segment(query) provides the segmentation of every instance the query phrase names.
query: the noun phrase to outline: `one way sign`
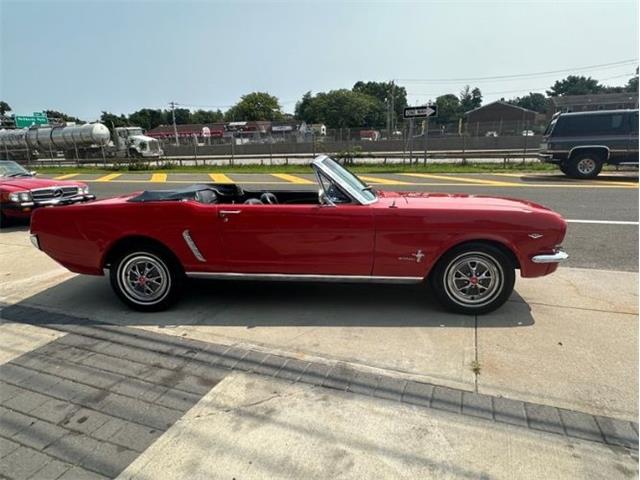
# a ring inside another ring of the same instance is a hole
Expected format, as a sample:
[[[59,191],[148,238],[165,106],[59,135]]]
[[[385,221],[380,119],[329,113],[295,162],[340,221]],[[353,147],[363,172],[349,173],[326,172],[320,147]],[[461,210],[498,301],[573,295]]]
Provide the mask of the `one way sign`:
[[[409,107],[404,108],[403,116],[405,119],[412,118],[425,118],[435,116],[437,116],[437,105],[425,105],[427,106]]]

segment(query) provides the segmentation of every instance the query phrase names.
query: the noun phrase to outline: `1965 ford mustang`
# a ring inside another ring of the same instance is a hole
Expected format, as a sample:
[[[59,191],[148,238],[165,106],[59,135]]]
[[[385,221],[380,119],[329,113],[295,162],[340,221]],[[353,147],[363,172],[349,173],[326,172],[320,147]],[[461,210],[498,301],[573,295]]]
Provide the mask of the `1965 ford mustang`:
[[[32,243],[71,271],[98,276],[108,271],[113,289],[125,303],[136,310],[155,311],[168,308],[178,297],[185,277],[260,280],[419,283],[430,284],[438,299],[451,310],[472,314],[488,313],[503,304],[512,292],[517,268],[525,278],[551,274],[567,256],[560,247],[567,225],[560,215],[540,205],[525,201],[484,196],[431,193],[396,193],[376,191],[329,157],[320,155],[312,162],[320,188],[319,192],[304,190],[246,190],[234,184],[203,184],[175,190],[145,192],[82,204],[34,211],[31,227]]]

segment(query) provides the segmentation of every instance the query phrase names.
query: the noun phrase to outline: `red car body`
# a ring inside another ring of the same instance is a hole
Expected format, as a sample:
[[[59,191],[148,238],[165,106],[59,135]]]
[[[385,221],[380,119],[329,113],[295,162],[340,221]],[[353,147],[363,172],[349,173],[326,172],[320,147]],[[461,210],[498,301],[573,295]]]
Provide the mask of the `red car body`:
[[[38,236],[40,248],[72,272],[102,276],[109,252],[117,243],[130,238],[148,238],[159,242],[176,255],[186,272],[219,272],[412,277],[424,278],[441,255],[453,246],[469,241],[486,240],[503,245],[515,255],[523,277],[536,277],[552,273],[557,267],[557,263],[533,263],[532,258],[537,255],[553,253],[564,237],[566,226],[561,216],[545,207],[526,201],[480,196],[452,194],[380,192],[380,200],[372,205],[339,205],[334,208],[316,205],[232,205],[240,213],[226,216],[220,212],[229,211],[229,204],[205,205],[196,201],[128,203],[132,195],[34,212],[30,231]],[[199,261],[182,237],[187,229],[206,261]],[[420,249],[425,253],[421,261],[398,261]],[[538,239],[530,238],[531,233],[542,236]]]
[[[28,219],[31,215],[32,211],[38,207],[60,205],[82,202],[95,199],[95,196],[88,194],[88,188],[86,184],[81,182],[36,178],[32,173],[28,172],[14,162],[2,161],[0,164],[11,164],[12,168],[19,168],[15,171],[20,176],[3,176],[8,171],[0,168],[0,211],[4,219]],[[20,198],[20,194],[26,194],[25,198]]]
[[[39,210],[34,213],[31,228],[40,249],[70,270],[81,274],[102,275],[104,269],[110,267],[110,253],[125,243],[146,240],[156,243],[173,255],[187,276],[222,278],[248,277],[257,278],[362,280],[408,282],[424,280],[445,253],[468,242],[485,242],[503,250],[523,277],[536,277],[553,273],[563,255],[558,249],[566,233],[566,224],[560,215],[540,205],[520,200],[463,194],[378,192],[376,201],[369,204],[287,204],[203,203],[195,199],[134,201],[136,194],[54,209]],[[272,193],[281,197],[288,194],[281,191]]]

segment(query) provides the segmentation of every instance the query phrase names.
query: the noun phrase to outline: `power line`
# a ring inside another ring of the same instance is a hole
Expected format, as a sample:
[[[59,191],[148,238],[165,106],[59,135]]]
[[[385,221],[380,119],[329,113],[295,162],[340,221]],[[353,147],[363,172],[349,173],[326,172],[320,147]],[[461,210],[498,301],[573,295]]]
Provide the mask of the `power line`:
[[[544,87],[530,88],[522,88],[511,90],[488,92],[482,92],[483,95],[490,95],[510,93],[514,93],[526,91],[533,92],[550,88],[548,85]],[[630,78],[636,75],[635,73],[625,73],[623,74],[605,78],[598,81],[605,81],[620,78]],[[438,96],[442,95],[442,92],[438,93],[407,92],[407,95],[416,96]]]
[[[614,68],[624,66],[631,64],[637,63],[638,59],[630,59],[611,63],[610,63],[571,68],[530,73],[482,77],[454,78],[430,79],[395,79],[396,81],[405,82],[426,83],[449,82],[472,82],[484,81],[533,77],[587,70],[601,70],[609,68]]]

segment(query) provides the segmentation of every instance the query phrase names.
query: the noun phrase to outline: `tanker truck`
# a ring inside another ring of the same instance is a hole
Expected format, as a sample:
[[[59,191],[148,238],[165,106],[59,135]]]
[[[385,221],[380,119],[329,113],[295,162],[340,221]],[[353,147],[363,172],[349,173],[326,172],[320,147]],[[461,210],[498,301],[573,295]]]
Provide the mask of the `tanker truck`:
[[[160,157],[163,153],[157,140],[144,135],[141,127],[115,127],[112,139],[108,128],[100,123],[92,123],[80,125],[68,123],[63,125],[49,126],[34,126],[22,129],[0,130],[0,155],[16,160],[22,160],[31,158],[54,157],[61,151],[66,159],[93,159],[106,157],[132,158]]]

